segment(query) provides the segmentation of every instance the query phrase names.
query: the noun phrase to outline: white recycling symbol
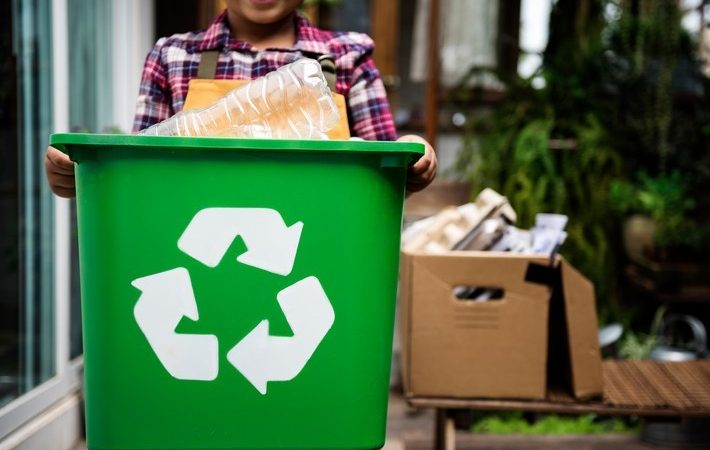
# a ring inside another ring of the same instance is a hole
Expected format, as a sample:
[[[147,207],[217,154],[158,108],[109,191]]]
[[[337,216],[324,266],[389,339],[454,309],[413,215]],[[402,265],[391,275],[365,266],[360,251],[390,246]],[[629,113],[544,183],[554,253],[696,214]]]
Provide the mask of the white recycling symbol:
[[[268,381],[290,381],[300,373],[334,323],[334,310],[317,277],[309,276],[280,291],[277,295],[277,300],[293,332],[291,337],[273,336],[269,334],[269,320],[263,320],[228,351],[227,359],[262,395],[266,394]],[[175,329],[184,316],[194,321],[199,320],[197,304],[188,270],[181,267],[139,278],[131,283],[142,292],[134,308],[134,318],[160,362],[172,377],[182,380],[212,381],[216,379],[219,371],[219,345],[217,336],[210,334],[179,334]],[[302,221],[287,227],[277,210],[263,208],[208,208],[198,211],[178,240],[179,249],[209,267],[217,267],[237,236],[241,236],[248,249],[236,259],[241,263],[283,276],[289,275],[293,268],[303,226]]]

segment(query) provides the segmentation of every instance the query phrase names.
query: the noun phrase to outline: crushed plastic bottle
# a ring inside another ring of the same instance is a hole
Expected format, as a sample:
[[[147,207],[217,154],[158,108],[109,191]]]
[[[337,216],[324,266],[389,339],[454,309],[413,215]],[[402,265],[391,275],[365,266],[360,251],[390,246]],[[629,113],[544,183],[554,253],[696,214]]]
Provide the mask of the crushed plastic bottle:
[[[140,135],[179,136],[207,136],[300,139],[327,139],[326,132],[335,126],[340,120],[338,111],[318,62],[311,59],[300,59],[266,75],[249,82],[233,90],[207,108],[184,111],[141,131]]]

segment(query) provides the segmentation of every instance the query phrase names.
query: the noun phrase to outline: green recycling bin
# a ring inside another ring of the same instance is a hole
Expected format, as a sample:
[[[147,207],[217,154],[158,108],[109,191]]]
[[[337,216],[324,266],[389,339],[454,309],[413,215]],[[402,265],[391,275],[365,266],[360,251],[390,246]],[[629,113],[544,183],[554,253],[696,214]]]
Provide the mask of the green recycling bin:
[[[354,141],[309,141],[73,134],[54,134],[50,143],[76,161],[77,203],[83,320],[87,441],[90,450],[227,449],[375,449],[384,444],[400,238],[406,167],[423,153],[422,144]]]

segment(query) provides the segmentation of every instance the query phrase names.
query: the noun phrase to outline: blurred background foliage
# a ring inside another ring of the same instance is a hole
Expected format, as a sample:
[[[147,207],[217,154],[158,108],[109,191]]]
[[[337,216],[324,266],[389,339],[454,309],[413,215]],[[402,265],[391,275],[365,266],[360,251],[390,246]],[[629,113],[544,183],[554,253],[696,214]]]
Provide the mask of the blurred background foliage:
[[[623,320],[615,299],[623,259],[622,226],[625,218],[634,213],[645,214],[655,221],[654,249],[649,256],[656,259],[707,258],[708,238],[698,213],[699,196],[710,188],[708,78],[703,75],[691,38],[681,27],[679,4],[662,0],[584,0],[555,2],[551,14],[549,40],[540,69],[529,78],[496,74],[506,86],[506,100],[489,114],[470,114],[465,131],[464,148],[460,155],[456,169],[471,182],[473,193],[490,186],[508,197],[519,215],[519,226],[532,226],[536,212],[558,212],[570,215],[569,236],[562,253],[595,283],[602,320]],[[450,94],[452,101],[473,100],[479,93],[464,79]],[[472,68],[469,78],[486,69]]]

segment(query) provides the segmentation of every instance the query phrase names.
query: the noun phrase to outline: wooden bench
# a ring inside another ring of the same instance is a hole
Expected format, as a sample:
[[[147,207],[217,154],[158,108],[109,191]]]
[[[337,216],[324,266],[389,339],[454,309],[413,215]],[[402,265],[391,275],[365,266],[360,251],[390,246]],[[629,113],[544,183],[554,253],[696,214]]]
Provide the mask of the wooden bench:
[[[565,392],[550,390],[545,400],[462,399],[407,396],[408,403],[415,408],[436,408],[435,450],[452,450],[456,448],[453,415],[458,410],[478,410],[483,411],[512,410],[568,414],[633,415],[644,417],[710,417],[710,360],[673,363],[649,361],[626,361],[610,360],[603,363],[604,392],[602,398],[589,401],[578,401]]]

